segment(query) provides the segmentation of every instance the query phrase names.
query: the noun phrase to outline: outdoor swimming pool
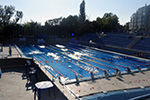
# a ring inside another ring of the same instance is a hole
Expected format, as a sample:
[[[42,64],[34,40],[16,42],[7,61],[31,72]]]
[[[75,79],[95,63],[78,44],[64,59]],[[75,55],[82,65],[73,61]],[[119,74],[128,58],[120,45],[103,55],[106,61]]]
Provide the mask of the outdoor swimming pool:
[[[98,49],[97,50],[92,48],[75,44],[53,44],[49,45],[20,45],[18,46],[22,52],[23,52],[26,57],[31,57],[37,60],[41,65],[45,67],[45,69],[49,72],[56,78],[59,76],[63,77],[63,79],[67,80],[71,80],[76,78],[75,75],[76,75],[80,78],[90,78],[91,76],[91,74],[89,73],[93,72],[94,76],[103,76],[106,74],[105,72],[110,75],[114,75],[114,74],[117,70],[117,69],[122,73],[127,73],[128,71],[127,72],[128,66],[131,71],[138,71],[140,67],[140,69],[145,69],[150,63],[150,61],[141,59],[141,58],[129,56],[112,52]],[[135,55],[133,56],[141,56],[142,54],[140,53]]]

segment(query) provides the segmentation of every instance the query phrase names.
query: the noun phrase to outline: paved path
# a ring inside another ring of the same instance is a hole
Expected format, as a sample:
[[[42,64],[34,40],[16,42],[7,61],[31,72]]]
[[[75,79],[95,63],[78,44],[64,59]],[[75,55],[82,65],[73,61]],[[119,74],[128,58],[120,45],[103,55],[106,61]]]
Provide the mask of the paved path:
[[[20,56],[20,55],[16,48],[14,47],[16,46],[11,46],[12,52],[12,54],[13,55],[9,56],[9,46],[3,46],[3,49],[1,53],[0,51],[0,59],[9,58],[21,57]],[[1,49],[1,48],[0,47],[0,49]]]

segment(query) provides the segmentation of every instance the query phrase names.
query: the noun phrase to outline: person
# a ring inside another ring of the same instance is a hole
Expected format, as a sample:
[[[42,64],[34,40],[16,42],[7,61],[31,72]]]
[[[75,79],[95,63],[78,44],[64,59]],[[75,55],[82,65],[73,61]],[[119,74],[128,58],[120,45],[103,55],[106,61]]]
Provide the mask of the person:
[[[130,74],[131,70],[128,66],[127,68],[127,72],[129,72]]]
[[[1,45],[0,53],[1,52],[3,52],[3,46]]]
[[[9,56],[13,55],[12,54],[12,51],[10,49],[9,51]]]
[[[75,74],[76,80],[76,85],[79,85],[79,79],[77,75],[78,74]]]
[[[117,76],[121,75],[121,73],[119,69],[117,67],[116,70],[115,75]]]
[[[150,67],[149,66],[150,64],[147,64],[146,65],[148,70],[150,70]]]
[[[9,56],[13,55],[12,54],[11,45],[9,45]]]
[[[140,72],[141,70],[141,69],[139,65],[137,67]]]
[[[105,70],[104,69],[104,74],[107,78],[109,74],[107,72],[109,71]]]

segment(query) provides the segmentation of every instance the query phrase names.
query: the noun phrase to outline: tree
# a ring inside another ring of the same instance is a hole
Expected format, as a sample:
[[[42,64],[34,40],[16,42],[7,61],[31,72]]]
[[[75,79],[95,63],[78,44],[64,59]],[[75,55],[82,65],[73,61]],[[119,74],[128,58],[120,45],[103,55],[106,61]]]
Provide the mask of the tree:
[[[129,32],[129,22],[127,22],[123,27],[125,32]]]
[[[80,11],[79,18],[81,22],[85,22],[86,18],[85,9],[85,1],[83,0],[81,4],[80,5]]]
[[[3,28],[12,23],[18,24],[16,23],[23,17],[23,13],[20,11],[16,11],[14,6],[10,6],[12,5],[8,6],[4,6],[4,9],[1,5],[0,8],[0,19],[1,27],[3,27]],[[11,19],[13,18],[13,17],[14,16],[13,22]]]
[[[79,21],[79,20],[78,16],[74,15],[75,16],[70,15],[66,18],[63,18],[62,22],[60,23],[61,27],[63,27],[68,33],[69,34],[74,33],[78,33]],[[69,36],[69,35],[68,34],[68,36]]]
[[[45,22],[45,25],[56,26],[56,25],[60,25],[61,20],[62,22],[62,17],[58,17],[60,18],[56,18],[48,20]]]
[[[103,30],[112,31],[116,31],[119,26],[119,20],[118,19],[120,18],[116,17],[118,16],[112,13],[105,13],[102,19],[102,24],[103,24],[102,28]]]
[[[36,22],[35,23],[32,19],[31,22],[28,22],[24,24],[25,35],[30,35],[35,36],[39,33],[41,33],[41,28],[42,28],[40,23]]]
[[[12,36],[12,34],[11,30],[14,30],[11,28],[15,28],[12,26],[16,26],[17,23],[21,18],[22,20],[23,14],[21,11],[16,11],[14,6],[9,5],[11,6],[4,6],[4,7],[0,5],[0,32],[1,38],[7,38]]]
[[[17,24],[17,23],[21,18],[22,20],[23,14],[24,13],[20,11],[16,11],[15,20],[14,18],[14,23]]]
[[[14,13],[15,8],[12,6],[4,6],[4,9],[1,5],[0,8],[0,15],[1,27],[3,27],[3,28],[10,23],[10,20]]]
[[[97,25],[96,27],[98,28],[96,28],[98,32],[99,31],[101,30],[103,25],[102,18],[98,17],[96,19]]]

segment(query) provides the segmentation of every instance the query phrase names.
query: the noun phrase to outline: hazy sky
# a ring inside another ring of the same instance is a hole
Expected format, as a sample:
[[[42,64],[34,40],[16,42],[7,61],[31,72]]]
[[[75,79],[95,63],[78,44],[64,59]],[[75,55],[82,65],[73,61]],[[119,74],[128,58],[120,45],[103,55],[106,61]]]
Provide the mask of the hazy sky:
[[[0,0],[0,5],[11,5],[15,6],[15,9],[18,10],[22,11],[24,15],[22,21],[23,23],[31,20],[39,22],[43,24],[46,20],[61,17],[66,17],[69,15],[79,15],[79,7],[82,0]],[[94,20],[98,17],[103,17],[104,13],[109,12],[107,13],[111,12],[117,15],[121,24],[124,24],[130,20],[130,16],[139,8],[145,6],[145,4],[149,5],[150,4],[150,0],[85,0],[86,4],[85,6],[87,18],[92,21],[93,20]]]

